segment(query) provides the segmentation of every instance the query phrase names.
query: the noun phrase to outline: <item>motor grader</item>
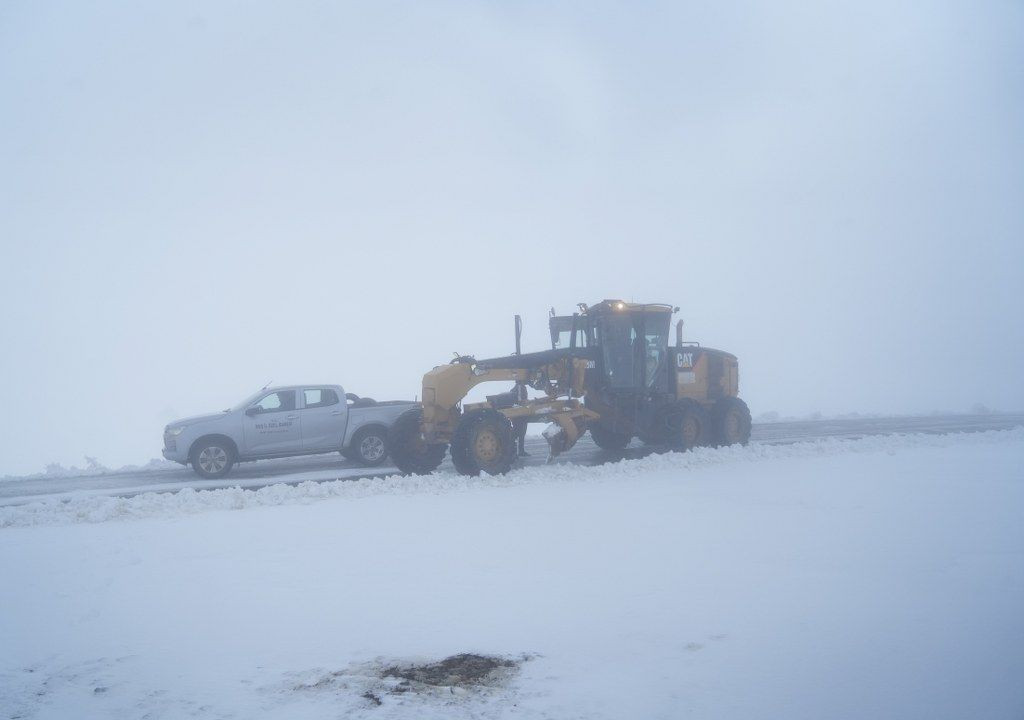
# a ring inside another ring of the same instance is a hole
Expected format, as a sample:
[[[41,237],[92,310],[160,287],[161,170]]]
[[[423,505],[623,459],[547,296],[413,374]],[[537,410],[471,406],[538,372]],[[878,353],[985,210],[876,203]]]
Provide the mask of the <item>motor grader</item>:
[[[422,407],[408,411],[396,420],[389,433],[388,445],[393,462],[406,474],[428,474],[439,466],[449,448],[455,469],[466,475],[507,473],[515,460],[514,425],[520,423],[548,423],[543,435],[549,443],[550,459],[571,447],[588,431],[597,445],[607,451],[623,450],[635,437],[655,447],[686,450],[703,445],[746,444],[751,434],[750,410],[738,396],[738,361],[734,355],[682,340],[682,320],[677,321],[674,345],[670,343],[671,320],[678,308],[669,305],[628,303],[620,300],[605,300],[594,305],[579,304],[579,312],[559,317],[552,308],[549,324],[552,349],[539,352],[521,353],[521,319],[516,315],[515,354],[482,360],[463,355],[424,374],[422,386]],[[463,402],[470,390],[483,382],[512,382],[516,391],[487,396],[481,402]],[[527,387],[540,394],[531,399]]]

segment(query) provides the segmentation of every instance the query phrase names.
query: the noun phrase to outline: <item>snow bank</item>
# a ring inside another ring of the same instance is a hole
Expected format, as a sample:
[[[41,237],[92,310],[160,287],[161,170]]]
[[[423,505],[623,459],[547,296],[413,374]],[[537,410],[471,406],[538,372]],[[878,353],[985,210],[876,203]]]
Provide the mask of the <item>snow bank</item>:
[[[861,412],[831,413],[813,412],[802,415],[784,415],[776,411],[767,411],[757,414],[753,419],[755,425],[767,425],[785,423],[820,422],[859,420],[892,420],[912,418],[963,417],[1017,414],[1013,411],[998,410],[990,408],[978,402],[968,410],[933,410],[929,412],[913,413],[893,413]]]
[[[83,468],[76,466],[66,467],[59,463],[48,463],[44,472],[22,475],[6,475],[0,478],[0,482],[6,482],[36,479],[88,477],[131,473],[135,472],[178,468],[178,464],[162,458],[152,458],[147,463],[140,465],[129,464],[116,468],[110,468],[104,465],[93,456],[84,456],[87,465]]]
[[[198,491],[188,488],[172,493],[146,493],[131,497],[88,497],[34,502],[25,505],[0,507],[0,528],[76,523],[96,523],[114,520],[180,516],[212,510],[240,510],[253,507],[302,504],[338,497],[354,499],[377,495],[456,492],[478,487],[499,487],[552,482],[598,482],[632,477],[641,478],[649,473],[669,470],[679,472],[724,464],[862,453],[896,452],[903,449],[1016,442],[1024,442],[1024,427],[1011,430],[935,435],[922,434],[878,436],[854,440],[828,439],[785,445],[756,445],[713,449],[702,448],[684,454],[672,453],[623,460],[598,466],[563,464],[521,468],[503,476],[468,477],[449,472],[438,472],[428,476],[392,476],[318,482],[308,481],[295,485],[278,484],[254,490],[235,488]]]

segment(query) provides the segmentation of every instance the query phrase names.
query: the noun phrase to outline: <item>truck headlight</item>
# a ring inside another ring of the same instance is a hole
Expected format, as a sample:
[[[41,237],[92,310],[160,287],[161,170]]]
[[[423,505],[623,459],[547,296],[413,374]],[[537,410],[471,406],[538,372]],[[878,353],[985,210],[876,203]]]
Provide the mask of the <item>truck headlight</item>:
[[[184,430],[184,426],[173,428],[168,428],[166,431],[167,434],[173,436],[177,436],[181,434]]]

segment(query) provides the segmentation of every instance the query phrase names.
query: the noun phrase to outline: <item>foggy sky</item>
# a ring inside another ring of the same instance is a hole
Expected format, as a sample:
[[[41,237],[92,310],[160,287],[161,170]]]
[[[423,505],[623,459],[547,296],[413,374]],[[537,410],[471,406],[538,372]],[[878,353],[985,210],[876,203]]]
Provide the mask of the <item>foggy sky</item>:
[[[336,382],[377,399],[413,398],[424,372],[457,352],[489,356],[512,351],[512,314],[523,314],[527,349],[546,347],[546,311],[609,298],[678,304],[690,338],[740,357],[741,394],[758,413],[967,411],[978,402],[1002,410],[1024,410],[1024,211],[1024,6],[1017,2],[885,2],[856,3],[472,3],[198,3],[6,2],[0,5],[0,362],[6,397],[0,420],[0,474],[40,471],[47,462],[81,465],[88,454],[111,466],[158,458],[166,421],[227,407],[266,383]]]

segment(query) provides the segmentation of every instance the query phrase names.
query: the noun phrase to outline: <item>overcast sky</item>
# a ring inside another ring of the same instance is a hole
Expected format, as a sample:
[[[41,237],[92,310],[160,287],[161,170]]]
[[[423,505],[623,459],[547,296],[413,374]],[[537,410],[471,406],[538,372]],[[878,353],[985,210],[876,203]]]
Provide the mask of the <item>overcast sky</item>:
[[[739,355],[742,394],[756,414],[966,411],[977,403],[1004,410],[1024,410],[1024,5],[1018,2],[575,3],[194,3],[12,2],[0,3],[0,362],[6,398],[0,418],[0,474],[40,471],[47,462],[81,465],[88,454],[111,466],[158,458],[166,421],[227,407],[266,383],[334,382],[379,399],[414,397],[424,372],[456,351],[486,356],[512,351],[512,314],[523,314],[527,348],[546,347],[546,311],[616,297],[681,305],[688,337]]]

